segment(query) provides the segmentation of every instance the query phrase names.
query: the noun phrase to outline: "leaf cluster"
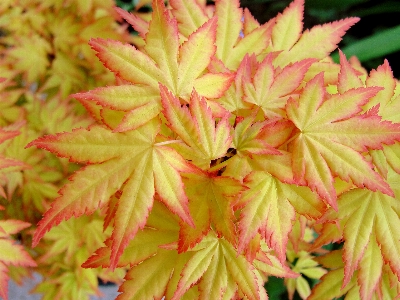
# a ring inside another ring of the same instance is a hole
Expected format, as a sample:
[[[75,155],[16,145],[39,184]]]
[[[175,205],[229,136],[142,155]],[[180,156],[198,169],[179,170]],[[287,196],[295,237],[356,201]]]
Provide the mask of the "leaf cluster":
[[[0,255],[0,285],[5,286],[9,265],[34,266],[46,278],[34,289],[48,299],[84,299],[97,293],[97,277],[121,284],[118,299],[269,299],[263,284],[272,277],[283,277],[290,300],[297,295],[303,299],[332,299],[344,296],[349,299],[393,299],[400,294],[399,178],[400,170],[400,88],[387,61],[368,73],[355,57],[348,59],[340,50],[337,64],[330,57],[345,33],[359,18],[348,18],[304,29],[303,22],[304,0],[294,0],[281,14],[261,25],[247,9],[242,9],[238,0],[219,0],[212,4],[194,0],[153,0],[151,15],[132,14],[119,8],[113,9],[111,1],[40,0],[26,1],[7,0],[0,3],[0,70],[7,79],[0,82],[1,101],[0,120],[0,194],[1,198],[0,249],[14,250],[15,256]],[[114,21],[124,19],[138,35],[133,38]],[[10,235],[18,232],[21,245],[14,244]],[[32,242],[31,258],[23,247]],[[36,224],[30,231],[23,231],[29,223]],[[7,291],[2,288],[0,296],[7,297]]]
[[[400,99],[396,81],[387,62],[368,74],[353,57],[350,61],[340,52],[340,64],[334,63],[329,56],[346,32],[359,18],[349,18],[303,30],[304,1],[296,0],[275,18],[260,25],[247,9],[241,9],[236,0],[220,0],[210,7],[195,1],[172,0],[167,8],[161,0],[154,0],[150,22],[118,9],[118,13],[138,32],[140,43],[138,47],[108,39],[96,38],[89,42],[100,60],[118,79],[118,84],[73,94],[95,118],[96,125],[38,138],[29,144],[85,166],[74,174],[39,223],[32,244],[37,245],[46,232],[65,220],[104,211],[104,228],[112,228],[112,236],[82,265],[87,268],[129,268],[118,299],[268,299],[263,286],[268,276],[285,277],[290,299],[296,291],[303,299],[335,298],[347,293],[364,299],[394,297],[399,293],[400,263],[400,238],[396,230],[400,222],[397,200],[399,122],[397,111]],[[341,250],[330,252],[321,247],[332,242],[344,242]],[[321,281],[312,291],[303,275]],[[331,289],[332,280],[341,283]]]
[[[49,283],[45,289],[38,289],[50,300],[54,294],[60,293],[71,299],[78,299],[64,290],[57,282],[69,277],[68,286],[72,293],[79,293],[79,299],[88,298],[90,294],[98,293],[97,276],[117,282],[122,274],[92,270],[80,271],[80,265],[90,254],[80,250],[86,257],[76,253],[77,263],[73,258],[60,264],[69,248],[62,249],[52,259],[41,260],[42,253],[54,253],[51,249],[51,244],[44,239],[40,246],[33,251],[31,247],[32,233],[37,223],[52,201],[58,196],[57,192],[71,173],[80,166],[36,149],[24,149],[28,142],[44,134],[70,130],[76,126],[87,126],[93,122],[80,104],[68,97],[68,94],[115,82],[113,75],[101,65],[87,43],[90,37],[112,38],[123,41],[131,41],[125,27],[118,24],[112,1],[60,1],[56,0],[42,1],[7,1],[0,2],[0,76],[3,77],[0,83],[0,122],[2,137],[0,148],[1,165],[0,180],[0,204],[3,209],[0,213],[0,222],[20,224],[33,224],[11,232],[12,236],[0,248],[0,253],[22,253],[15,256],[13,261],[3,261],[1,286],[3,299],[7,298],[7,282],[8,276],[20,283],[24,276],[30,275],[28,266],[39,265],[35,270],[43,276],[43,280]],[[79,283],[86,278],[91,278],[90,283],[84,289]],[[28,251],[35,263],[26,264],[29,258]],[[107,234],[101,232],[101,226],[97,229],[105,239]],[[68,272],[77,274],[70,277]],[[74,231],[74,235],[79,236],[79,232]],[[86,246],[79,245],[83,250]]]

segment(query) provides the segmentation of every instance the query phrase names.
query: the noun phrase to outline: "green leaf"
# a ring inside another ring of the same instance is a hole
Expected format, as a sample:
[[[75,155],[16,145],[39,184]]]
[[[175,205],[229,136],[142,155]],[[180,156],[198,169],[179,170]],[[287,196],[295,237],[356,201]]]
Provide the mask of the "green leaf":
[[[381,57],[400,50],[400,25],[389,29],[383,30],[375,34],[352,44],[341,49],[346,55],[348,57],[353,56],[357,56],[361,62],[369,60],[374,58]],[[332,56],[335,62],[339,62],[339,54],[335,52]]]
[[[343,9],[354,5],[358,5],[358,4],[367,2],[369,0],[332,0],[328,1],[314,0],[307,0],[305,4],[306,4],[306,9],[312,8],[317,9],[328,9],[343,10]]]

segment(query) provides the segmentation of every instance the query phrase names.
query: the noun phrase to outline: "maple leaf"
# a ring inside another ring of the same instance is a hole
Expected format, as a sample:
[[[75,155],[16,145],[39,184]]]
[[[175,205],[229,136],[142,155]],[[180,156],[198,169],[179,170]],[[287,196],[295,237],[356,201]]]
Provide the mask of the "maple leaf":
[[[262,122],[255,122],[255,116],[253,115],[249,117],[244,119],[240,123],[236,124],[235,129],[233,140],[233,145],[239,155],[247,155],[252,158],[254,154],[264,155],[262,154],[271,155],[282,155],[282,153],[274,147],[275,144],[271,145],[268,143],[268,139],[265,136],[265,131],[272,129],[272,124],[269,120]],[[281,135],[283,135],[284,129],[282,127]],[[273,125],[278,125],[276,121]]]
[[[177,20],[180,33],[186,37],[188,37],[195,31],[203,24],[208,20],[208,17],[204,7],[197,1],[171,0],[169,3],[173,9],[172,13]]]
[[[98,278],[106,282],[121,283],[125,273],[122,269],[111,270],[98,268],[92,269],[82,269],[81,265],[94,250],[103,245],[104,238],[110,236],[111,232],[110,228],[103,232],[102,227],[103,219],[96,214],[89,216],[84,216],[77,219],[70,219],[51,229],[40,244],[40,255],[36,260],[41,267],[44,280],[35,287],[34,292],[38,293],[42,293],[44,298],[52,298],[63,297],[85,299],[89,298],[89,294],[100,296],[100,291],[98,288]]]
[[[383,117],[385,120],[389,120],[397,123],[400,119],[393,117],[398,113],[393,112],[393,108],[397,106],[399,101],[398,101],[396,93],[396,80],[393,76],[393,74],[389,64],[386,59],[382,65],[378,66],[376,70],[372,70],[368,76],[365,81],[366,86],[380,86],[384,88],[383,90],[379,92],[376,96],[372,98],[368,104],[364,106],[364,110],[367,110],[379,104],[379,115]]]
[[[268,276],[282,277],[289,278],[296,278],[300,275],[291,270],[289,266],[286,265],[286,262],[281,262],[276,256],[273,252],[263,240],[259,244],[259,250],[258,248],[252,264],[256,267],[256,269],[262,272]]]
[[[307,187],[298,187],[281,182],[276,178],[265,172],[253,172],[244,178],[244,183],[249,189],[243,193],[241,202],[246,204],[241,211],[239,230],[240,230],[238,251],[240,252],[246,248],[253,237],[259,232],[265,240],[270,248],[274,249],[280,261],[283,262],[286,260],[286,245],[288,241],[288,236],[292,229],[292,222],[294,221],[296,213],[295,208],[300,212],[309,213],[315,211],[314,217],[321,216],[321,204],[318,198]]]
[[[0,152],[9,159],[20,160],[18,166],[6,168],[1,171],[2,179],[4,185],[6,197],[11,200],[18,198],[22,201],[12,201],[7,205],[9,209],[17,213],[18,217],[36,223],[41,214],[45,209],[44,207],[45,203],[44,199],[54,199],[57,195],[58,187],[54,184],[63,178],[63,173],[55,168],[54,165],[58,159],[43,152],[37,149],[24,149],[25,145],[38,135],[32,129],[33,125],[28,127],[26,123],[21,123],[16,123],[6,129],[20,130],[20,134],[14,138],[7,141],[0,145]],[[42,163],[38,164],[39,160]]]
[[[219,98],[215,102],[220,104],[227,110],[231,112],[237,112],[243,109],[247,109],[251,108],[251,104],[247,102],[243,101],[244,93],[244,88],[243,83],[246,77],[250,77],[250,68],[251,64],[247,63],[249,59],[254,60],[256,59],[254,55],[250,56],[250,57],[246,55],[242,61],[237,69],[236,74],[232,83],[228,90]],[[211,62],[215,64],[213,67],[219,70],[225,70],[226,68],[221,61],[217,60]]]
[[[338,242],[342,241],[343,237],[343,234],[341,225],[336,222],[324,222],[322,226],[323,227],[318,230],[318,235],[317,239],[313,242],[313,247],[314,249],[318,249],[327,244],[332,243]],[[326,220],[326,219],[330,214],[327,212],[322,218],[321,220]]]
[[[27,169],[31,167],[22,161],[18,160],[12,158],[7,155],[2,154],[0,157],[0,175],[4,176],[6,174],[12,171],[18,171],[22,169]],[[11,128],[0,128],[0,144],[17,136],[20,135],[20,132],[16,130],[8,130]],[[5,198],[9,198],[3,186],[0,186],[0,195]],[[24,123],[20,123],[15,126],[17,128]],[[7,181],[7,179],[4,180]]]
[[[375,235],[371,236],[372,246],[370,243],[366,249],[366,260],[361,260],[360,270],[366,268],[373,272],[363,274],[368,277],[360,276],[360,271],[355,271],[348,284],[343,288],[343,280],[345,275],[344,264],[342,259],[343,255],[343,249],[331,251],[331,252],[322,256],[316,257],[317,261],[330,271],[322,277],[320,282],[313,288],[312,293],[309,298],[311,300],[324,298],[329,299],[338,298],[344,295],[348,298],[353,299],[367,299],[394,299],[398,296],[400,285],[397,277],[387,264],[382,265],[382,257],[377,252],[371,256],[371,250],[375,248],[376,250],[380,249],[376,245]],[[368,283],[373,283],[372,288]],[[372,261],[376,259],[378,261]]]
[[[148,299],[153,298],[158,299],[162,299],[165,289],[173,289],[173,284],[168,283],[173,282],[176,277],[179,276],[179,272],[190,257],[190,253],[185,253],[179,256],[176,250],[170,250],[160,249],[156,255],[146,260],[139,265],[131,269],[127,274],[125,278],[126,280],[121,286],[120,291],[123,293],[116,299],[120,300],[129,299]],[[150,268],[153,272],[147,272]],[[153,288],[149,288],[149,285],[153,285]],[[153,282],[157,282],[156,286]]]
[[[26,228],[31,224],[18,220],[7,219],[9,220],[0,220],[0,296],[7,300],[8,298],[8,281],[9,279],[7,266],[11,265],[18,266],[28,267],[32,267],[37,266],[35,262],[24,248],[24,247],[18,244],[10,238],[10,234],[15,234]]]
[[[207,161],[215,160],[225,155],[230,145],[232,139],[230,135],[230,125],[228,121],[228,113],[218,122],[217,126],[215,126],[216,121],[207,105],[206,100],[202,98],[194,91],[190,99],[190,112],[186,107],[182,107],[178,98],[174,97],[172,93],[167,90],[164,86],[160,86],[160,90],[164,114],[169,123],[169,127],[191,148],[194,156]]]
[[[144,226],[149,212],[153,204],[153,198],[156,191],[163,202],[186,222],[193,225],[189,212],[181,178],[179,172],[191,172],[193,169],[176,151],[161,144],[157,145],[155,139],[159,126],[157,122],[151,122],[135,131],[131,131],[124,133],[114,133],[99,126],[95,126],[88,129],[77,129],[70,133],[66,133],[40,138],[32,142],[28,146],[36,146],[55,153],[61,157],[66,157],[75,162],[90,162],[87,166],[72,176],[72,182],[64,186],[60,192],[60,197],[55,200],[38,225],[33,241],[33,245],[37,244],[41,237],[52,227],[73,216],[77,217],[84,214],[89,214],[106,205],[112,195],[120,189],[122,193],[114,217],[114,224],[111,266],[115,267],[119,258],[130,239],[134,237],[138,229]]]
[[[400,237],[396,228],[400,225],[400,221],[397,214],[398,205],[393,198],[378,192],[373,192],[366,190],[355,189],[342,195],[338,201],[340,212],[340,217],[345,220],[344,229],[344,237],[345,241],[343,257],[345,261],[345,269],[343,287],[349,282],[353,273],[360,266],[358,274],[362,288],[360,292],[362,297],[371,294],[376,286],[376,282],[382,269],[383,259],[388,262],[395,274],[400,278],[399,262],[397,261],[400,253]]]
[[[50,64],[48,59],[48,55],[53,52],[52,51],[50,43],[46,40],[38,35],[32,33],[32,36],[23,36],[19,37],[21,46],[11,48],[7,55],[14,59],[15,59],[15,67],[20,70],[25,72],[28,82],[35,82],[38,78],[42,78],[45,74]]]
[[[97,249],[101,245],[103,244],[103,240],[106,234],[102,232],[102,219],[101,219],[95,215],[93,216],[84,216],[77,219],[70,219],[56,227],[53,227],[46,235],[45,240],[51,242],[43,255],[38,259],[42,263],[48,263],[53,260],[53,261],[58,260],[54,257],[62,256],[67,265],[72,261],[79,261],[79,258],[77,254],[77,249],[90,253]],[[107,236],[110,234],[107,230]]]
[[[359,76],[359,74],[351,65],[347,60],[344,54],[339,49],[340,63],[340,71],[338,76],[338,80],[337,87],[339,93],[343,93],[353,88],[359,88],[364,86],[364,85]],[[381,91],[373,97],[372,96],[370,100],[367,104],[370,108],[373,101],[374,97],[378,96]],[[370,87],[377,86],[381,86],[378,84],[374,84]]]
[[[115,7],[115,11],[132,26],[134,30],[138,32],[138,33],[142,39],[145,39],[146,34],[148,31],[149,27],[149,23],[145,20],[135,14],[127,12],[127,11],[121,8],[117,7]]]
[[[124,267],[130,265],[134,266],[156,254],[162,245],[167,245],[173,243],[178,239],[179,233],[179,219],[174,215],[159,201],[155,201],[144,228],[138,232],[134,239],[131,240],[118,261],[118,267]],[[111,247],[112,240],[108,239],[105,243],[106,247],[99,248],[82,266],[86,268],[94,268],[101,267],[106,268],[110,267]]]
[[[0,170],[5,169],[11,167],[21,167],[19,168],[27,167],[27,165],[17,160],[0,155]],[[18,131],[13,131],[2,128],[0,128],[0,144],[7,140],[11,139],[19,135],[21,133]]]
[[[258,55],[267,47],[270,41],[271,31],[273,24],[273,20],[261,26],[254,18],[246,8],[245,13],[243,13],[238,0],[226,0],[216,1],[215,10],[210,14],[205,6],[196,1],[190,1],[174,0],[170,2],[172,9],[172,14],[176,17],[180,31],[186,38],[209,18],[208,15],[214,15],[218,21],[216,41],[216,45],[217,49],[216,56],[228,69],[236,70],[242,60],[246,54],[253,54]],[[243,18],[245,22],[242,22]]]
[[[192,254],[188,253],[178,254],[173,245],[177,241],[179,232],[179,219],[169,211],[164,205],[159,202],[155,202],[144,229],[138,232],[134,239],[130,241],[128,245],[125,249],[118,263],[118,267],[132,266],[125,276],[125,280],[120,289],[121,293],[117,299],[147,299],[151,298],[160,299],[166,294],[169,300],[176,289],[177,283],[180,277],[180,272]],[[108,240],[105,247],[98,249],[83,265],[84,268],[110,267],[111,240]],[[146,272],[150,269],[155,272]],[[155,280],[158,284],[154,285]]]
[[[105,107],[128,112],[123,119],[116,131],[125,131],[142,125],[158,115],[161,110],[160,100],[158,92],[159,83],[163,84],[177,96],[187,100],[194,87],[200,95],[210,98],[220,97],[229,86],[233,76],[229,73],[216,73],[204,72],[215,53],[216,49],[215,44],[217,23],[215,18],[210,19],[189,36],[187,41],[180,45],[179,34],[176,19],[171,17],[169,12],[165,7],[163,1],[154,0],[152,18],[145,39],[144,53],[132,46],[109,40],[97,39],[91,39],[90,44],[103,64],[120,78],[134,85],[113,86],[97,89],[93,91],[73,95],[76,99],[91,100]]]
[[[344,274],[344,265],[342,260],[343,250],[336,250],[329,253],[319,257],[316,257],[316,260],[326,268],[331,270],[320,279],[321,281],[314,287],[310,296],[308,299],[313,300],[324,298],[329,299],[339,298],[340,297],[353,289],[357,289],[357,285],[356,276],[352,277],[350,282],[348,283],[346,287],[342,286]]]
[[[236,244],[235,219],[233,207],[235,201],[245,188],[240,182],[230,177],[219,176],[205,172],[198,174],[189,174],[184,176],[185,190],[189,199],[189,208],[195,224],[195,229],[185,224],[181,224],[178,250],[181,252],[193,247],[196,244],[213,228],[219,237],[223,237],[234,245]]]
[[[333,185],[333,176],[337,174],[342,180],[351,181],[358,187],[366,187],[373,191],[379,190],[389,195],[394,195],[387,183],[372,168],[371,164],[360,153],[368,149],[379,149],[384,144],[391,144],[400,138],[399,125],[384,121],[378,116],[372,112],[364,115],[359,115],[362,106],[381,89],[372,87],[352,89],[342,94],[333,95],[328,98],[325,93],[325,89],[323,85],[323,74],[319,74],[307,84],[298,100],[290,99],[286,108],[288,117],[299,130],[291,144],[293,155],[293,172],[296,180],[305,179],[308,186],[317,191],[320,196],[336,209],[336,192]]]
[[[215,16],[217,16],[218,22],[216,41],[217,50],[216,53],[216,57],[222,61],[229,69],[236,69],[246,54],[253,54],[258,55],[267,47],[270,41],[272,27],[274,22],[274,19],[261,26],[257,26],[254,30],[242,36],[243,32],[242,33],[243,22],[242,24],[243,13],[238,0],[221,0],[216,2],[215,9]]]
[[[253,250],[251,257],[237,254],[237,249],[224,239],[218,239],[211,231],[201,242],[189,251],[195,252],[185,266],[181,273],[181,277],[177,286],[173,299],[178,299],[193,283],[197,282],[199,288],[200,294],[198,299],[231,299],[241,298],[254,299],[268,299],[267,295],[263,287],[264,283],[261,275],[272,275],[282,277],[294,278],[299,275],[289,269],[286,265],[281,263],[276,257],[270,253],[270,250],[266,244],[255,240],[258,245]]]
[[[372,70],[365,81],[365,86],[380,86],[384,88],[365,105],[363,107],[364,111],[368,111],[368,109],[377,111],[377,114],[381,116],[385,120],[398,123],[400,120],[398,112],[398,108],[400,103],[400,99],[396,87],[397,85],[391,69],[386,59],[383,64],[379,66],[376,70]],[[382,157],[380,153],[379,155],[383,159],[398,173],[400,173],[400,162],[399,158],[400,148],[400,143],[397,142],[391,145],[383,145],[383,149],[384,157]],[[377,167],[382,167],[382,164],[377,163]]]
[[[317,60],[313,59],[304,59],[288,65],[281,70],[274,68],[273,64],[274,60],[274,53],[269,53],[261,63],[257,63],[257,66],[253,66],[256,70],[254,76],[247,76],[244,80],[243,85],[245,93],[245,101],[256,105],[262,108],[264,113],[267,118],[280,117],[284,117],[285,113],[284,109],[287,101],[291,95],[299,86],[302,82],[305,74],[313,63]],[[251,62],[248,58],[247,63]]]
[[[333,276],[342,276],[341,288],[349,289],[353,281],[353,277],[357,279],[357,292],[361,298],[370,299],[374,293],[379,294],[384,282],[384,277],[389,274],[394,276],[393,282],[399,282],[398,254],[400,250],[400,238],[396,229],[400,221],[398,214],[400,208],[396,199],[377,191],[373,192],[366,189],[359,189],[355,188],[342,194],[338,199],[338,213],[330,209],[320,221],[338,223],[331,226],[338,229],[336,233],[328,230],[322,232],[320,238],[329,242],[329,236],[336,236],[344,239],[343,254],[342,271]],[[398,176],[392,169],[388,168],[388,181],[398,198],[399,193]]]
[[[11,80],[6,80],[6,78],[0,78],[0,91],[1,95],[0,112],[0,126],[5,126],[17,120],[21,120],[21,114],[24,111],[22,107],[15,105],[18,100],[23,92],[23,89],[14,89],[10,87],[14,85],[14,82]],[[16,75],[16,72],[12,70],[8,70],[7,71],[3,69],[2,72],[3,76],[10,78]],[[5,72],[9,71],[11,74]]]
[[[291,136],[294,129],[293,123],[287,120],[277,119],[267,120],[260,122],[256,122],[256,115],[253,113],[252,115],[243,119],[236,125],[233,140],[233,146],[236,150],[236,155],[224,162],[227,166],[226,171],[234,177],[238,179],[237,175],[241,174],[241,180],[252,171],[265,171],[276,177],[283,182],[288,183],[294,183],[293,174],[291,167],[291,154],[284,150],[279,149]],[[238,163],[247,165],[246,168],[235,168]],[[248,173],[242,173],[247,169]],[[236,169],[236,172],[232,171]]]
[[[2,143],[7,140],[10,139],[11,139],[20,134],[20,132],[15,130],[9,130],[2,128],[0,130],[0,143]]]
[[[265,291],[259,289],[254,267],[248,262],[244,256],[238,255],[235,249],[230,243],[223,239],[218,239],[214,234],[210,234],[204,240],[193,249],[195,252],[183,269],[181,275],[176,291],[172,299],[179,299],[189,288],[201,278],[199,285],[200,293],[200,299],[207,299],[211,297],[214,299],[221,299],[223,295],[225,299],[230,299],[235,293],[236,285],[245,296],[251,299],[260,299],[260,293],[265,293]]]
[[[292,267],[292,271],[305,275],[309,278],[318,279],[328,272],[325,269],[319,266],[318,267],[318,262],[313,259],[312,255],[306,251],[299,251],[297,254],[293,251],[288,251],[288,259]],[[306,279],[302,276],[298,276],[297,278],[286,278],[285,283],[287,286],[289,297],[290,300],[292,300],[296,289],[302,299],[307,299],[311,292],[310,286]]]
[[[174,215],[160,202],[155,202],[144,229],[138,233],[125,249],[118,263],[118,267],[131,266],[126,276],[125,281],[120,290],[122,294],[116,299],[144,299],[151,298],[160,299],[164,296],[169,299],[230,299],[238,293],[251,299],[267,299],[260,272],[277,276],[294,277],[299,276],[279,261],[270,253],[270,249],[263,243],[255,251],[255,258],[251,262],[247,257],[237,254],[237,250],[224,238],[219,238],[211,231],[194,247],[183,253],[178,253],[176,249],[179,232],[179,219]],[[95,254],[86,261],[82,266],[93,268],[110,266],[110,239],[104,247],[97,250]],[[155,272],[148,272],[149,268]],[[154,282],[159,282],[155,286]]]
[[[273,27],[271,37],[271,42],[268,52],[283,51],[274,62],[274,65],[283,67],[288,64],[297,62],[307,58],[314,58],[320,60],[328,56],[332,51],[336,49],[337,45],[341,40],[341,38],[351,26],[358,22],[359,18],[348,18],[319,26],[316,26],[303,32],[303,24],[304,0],[294,0],[283,12],[276,17],[276,22]]]

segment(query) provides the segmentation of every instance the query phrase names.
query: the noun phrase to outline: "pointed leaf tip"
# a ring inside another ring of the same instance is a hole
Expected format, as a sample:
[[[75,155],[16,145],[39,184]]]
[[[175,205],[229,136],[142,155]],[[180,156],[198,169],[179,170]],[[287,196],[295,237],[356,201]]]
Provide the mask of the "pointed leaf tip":
[[[123,9],[119,7],[114,7],[115,10],[121,18],[122,18],[132,26],[134,30],[136,30],[142,38],[145,38],[145,36],[148,30],[148,26],[149,26],[148,22],[137,16],[131,13],[130,13]]]
[[[129,44],[125,44],[116,40],[97,38],[93,38],[89,41],[89,45],[98,53],[96,55],[106,68],[107,68],[114,73],[120,78],[134,84],[144,84],[153,87],[157,87],[157,83],[161,81],[164,76],[151,58],[146,54],[138,50],[133,46]]]

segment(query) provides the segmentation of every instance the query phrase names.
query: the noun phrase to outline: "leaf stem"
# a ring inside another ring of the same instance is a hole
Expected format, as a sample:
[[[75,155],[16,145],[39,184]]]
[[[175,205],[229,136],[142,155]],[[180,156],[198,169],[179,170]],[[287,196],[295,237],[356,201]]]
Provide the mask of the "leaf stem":
[[[207,171],[210,172],[214,172],[219,170],[225,167],[226,167],[226,166],[228,163],[230,159],[230,158],[212,167]]]
[[[183,143],[183,141],[181,140],[170,140],[168,141],[160,142],[153,145],[157,146],[161,146],[170,144],[179,143]]]
[[[279,147],[286,146],[295,139],[299,136],[300,132],[298,133],[297,133],[294,135],[288,140],[283,144]]]

